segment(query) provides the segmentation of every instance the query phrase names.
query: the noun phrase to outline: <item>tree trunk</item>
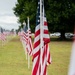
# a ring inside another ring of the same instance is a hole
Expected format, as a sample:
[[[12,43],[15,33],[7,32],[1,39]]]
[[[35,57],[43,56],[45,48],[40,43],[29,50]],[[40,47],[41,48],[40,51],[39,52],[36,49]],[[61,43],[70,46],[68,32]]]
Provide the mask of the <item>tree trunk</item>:
[[[61,34],[60,40],[66,40],[65,35],[65,31],[62,31],[60,32]]]

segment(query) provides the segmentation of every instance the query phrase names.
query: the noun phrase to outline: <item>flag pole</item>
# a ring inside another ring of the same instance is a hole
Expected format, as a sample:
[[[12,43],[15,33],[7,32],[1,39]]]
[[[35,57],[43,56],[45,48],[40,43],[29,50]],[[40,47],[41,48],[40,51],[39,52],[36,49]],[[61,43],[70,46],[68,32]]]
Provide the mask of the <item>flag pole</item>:
[[[29,44],[29,17],[27,17],[28,23],[28,46]],[[30,57],[28,53],[28,70],[30,67]]]
[[[40,36],[41,42],[40,43],[41,49],[40,53],[41,51],[40,55],[40,59],[41,67],[41,75],[43,75],[43,71],[42,73],[43,70],[42,65],[42,58],[43,52],[42,54],[43,44],[43,25],[42,27],[43,23],[43,19],[42,10],[42,0],[40,0]]]

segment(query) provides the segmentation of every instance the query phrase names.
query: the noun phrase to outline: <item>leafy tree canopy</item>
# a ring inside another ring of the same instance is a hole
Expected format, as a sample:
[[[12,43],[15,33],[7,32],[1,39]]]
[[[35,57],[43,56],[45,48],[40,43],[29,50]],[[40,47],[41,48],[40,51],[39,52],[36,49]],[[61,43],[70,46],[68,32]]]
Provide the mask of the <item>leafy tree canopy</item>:
[[[44,0],[45,9],[48,22],[48,24],[50,32],[55,31],[64,32],[73,31],[75,22],[75,1],[73,0]],[[19,21],[21,24],[25,21],[26,21],[28,15],[30,18],[30,22],[32,30],[33,32],[34,30],[36,18],[36,12],[38,0],[37,1],[35,0],[17,0],[17,2],[14,8],[14,12],[17,17],[19,17]]]

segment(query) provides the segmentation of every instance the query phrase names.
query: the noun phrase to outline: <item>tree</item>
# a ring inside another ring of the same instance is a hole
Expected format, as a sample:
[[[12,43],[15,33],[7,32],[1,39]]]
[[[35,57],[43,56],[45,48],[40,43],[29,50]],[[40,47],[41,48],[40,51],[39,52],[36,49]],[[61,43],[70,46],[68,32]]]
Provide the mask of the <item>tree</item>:
[[[51,3],[47,2],[49,4],[45,5],[48,6],[48,7],[45,8],[47,8],[46,11],[47,9],[47,13],[49,17],[48,18],[48,22],[50,26],[49,27],[50,31],[57,31],[61,32],[61,39],[65,39],[65,37],[64,33],[67,32],[73,32],[74,24],[75,20],[74,22],[75,18],[75,13],[74,15],[75,11],[74,8],[75,10],[75,1],[69,0],[64,1],[66,0],[47,0],[50,1],[50,2]],[[49,7],[51,7],[49,8],[48,8]],[[50,11],[49,12],[49,10],[50,10]]]
[[[67,32],[73,32],[73,30],[75,22],[75,1],[73,0],[44,0],[46,14],[48,22],[50,32],[58,31],[61,32],[61,39],[64,39],[65,38],[64,33]],[[28,15],[30,17],[30,21],[32,30],[33,32],[35,25],[36,13],[37,9],[36,11],[37,5],[37,1],[39,0],[35,1],[37,0],[17,0],[17,4],[15,5],[14,10],[15,15],[19,17],[19,21],[22,25],[24,20],[26,21]]]
[[[27,20],[28,15],[30,18],[30,24],[32,25],[30,25],[32,29],[32,32],[34,32],[34,29],[35,25],[34,27],[36,20],[35,22],[36,16],[36,2],[35,2],[32,0],[17,0],[17,2],[13,10],[14,10],[14,14],[18,17],[19,17],[19,24],[20,22],[22,26],[24,21],[26,22]]]

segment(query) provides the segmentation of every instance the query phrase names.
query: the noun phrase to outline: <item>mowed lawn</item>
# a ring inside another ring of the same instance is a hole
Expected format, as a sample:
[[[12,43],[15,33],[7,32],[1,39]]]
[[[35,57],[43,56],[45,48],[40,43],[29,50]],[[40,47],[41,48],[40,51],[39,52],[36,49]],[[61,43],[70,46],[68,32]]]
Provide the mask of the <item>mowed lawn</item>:
[[[31,75],[32,67],[32,58],[31,56],[30,63],[30,69],[28,69],[28,64],[26,63],[28,63],[26,59],[24,50],[22,44],[19,39],[19,37],[15,37],[11,40],[9,40],[11,41],[7,43],[2,47],[0,42],[0,75]],[[50,50],[52,58],[52,64],[49,65],[47,69],[48,73],[48,75],[67,75],[68,71],[68,69],[70,58],[71,51],[72,45],[72,41],[51,41],[50,44]]]

